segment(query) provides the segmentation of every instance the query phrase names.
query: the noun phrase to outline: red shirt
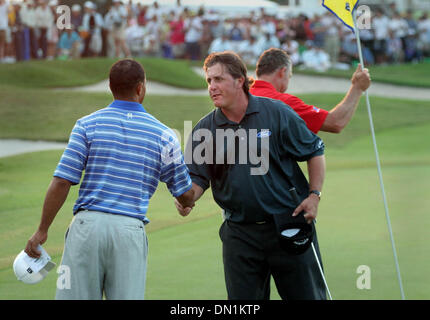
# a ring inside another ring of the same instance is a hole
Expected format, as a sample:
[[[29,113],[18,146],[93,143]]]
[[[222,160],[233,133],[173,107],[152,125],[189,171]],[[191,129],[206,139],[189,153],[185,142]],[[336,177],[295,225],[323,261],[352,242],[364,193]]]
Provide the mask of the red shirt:
[[[178,21],[174,21],[170,22],[170,27],[171,31],[170,36],[170,40],[171,44],[175,45],[184,43],[185,41],[185,37],[184,24],[183,20],[176,20]]]
[[[323,109],[318,108],[314,106],[305,104],[302,100],[292,95],[285,93],[281,93],[276,90],[271,83],[265,81],[259,80],[255,80],[255,82],[250,89],[250,93],[255,96],[266,97],[281,101],[290,106],[305,122],[309,130],[316,134],[320,129],[326,118],[329,112]]]

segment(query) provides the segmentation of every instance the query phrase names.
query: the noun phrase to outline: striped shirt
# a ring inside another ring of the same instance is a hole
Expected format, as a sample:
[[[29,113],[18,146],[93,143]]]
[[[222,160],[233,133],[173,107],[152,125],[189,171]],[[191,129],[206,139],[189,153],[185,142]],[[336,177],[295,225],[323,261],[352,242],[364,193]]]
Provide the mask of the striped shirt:
[[[69,142],[55,171],[54,176],[68,180],[73,184],[79,184],[83,171],[85,171],[84,177],[80,186],[79,196],[73,209],[74,214],[80,210],[90,210],[130,216],[149,222],[146,216],[149,200],[157,188],[159,181],[165,182],[172,196],[178,197],[191,188],[192,184],[183,156],[179,142],[174,132],[147,112],[140,103],[116,100],[112,104],[78,120],[71,133]]]

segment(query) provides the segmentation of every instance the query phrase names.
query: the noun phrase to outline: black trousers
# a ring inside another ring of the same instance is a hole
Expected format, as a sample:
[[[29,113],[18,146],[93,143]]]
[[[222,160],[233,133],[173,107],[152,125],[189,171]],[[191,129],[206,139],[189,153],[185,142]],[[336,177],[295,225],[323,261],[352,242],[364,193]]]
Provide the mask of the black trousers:
[[[270,276],[274,279],[280,297],[284,300],[326,300],[326,293],[324,283],[311,247],[304,253],[300,255],[291,255],[287,253],[280,247],[274,222],[269,222],[262,224],[240,224],[225,220],[219,231],[223,246],[223,257],[225,280],[229,300],[270,300]],[[313,243],[321,262],[317,239],[315,234]]]

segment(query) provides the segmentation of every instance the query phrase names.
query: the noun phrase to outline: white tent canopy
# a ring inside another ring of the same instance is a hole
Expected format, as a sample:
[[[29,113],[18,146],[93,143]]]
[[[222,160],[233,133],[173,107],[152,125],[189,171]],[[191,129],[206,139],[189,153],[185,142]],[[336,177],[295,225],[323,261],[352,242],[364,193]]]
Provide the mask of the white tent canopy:
[[[251,11],[255,11],[256,12],[260,10],[260,8],[264,8],[265,12],[269,14],[276,14],[279,7],[277,3],[267,0],[181,0],[181,5],[190,9],[194,11],[203,6],[207,10],[214,10],[219,12],[228,13],[247,13]],[[156,1],[160,7],[165,8],[176,6],[176,0],[156,0]],[[143,4],[148,6],[152,5],[155,1],[149,0],[134,0],[134,2]]]

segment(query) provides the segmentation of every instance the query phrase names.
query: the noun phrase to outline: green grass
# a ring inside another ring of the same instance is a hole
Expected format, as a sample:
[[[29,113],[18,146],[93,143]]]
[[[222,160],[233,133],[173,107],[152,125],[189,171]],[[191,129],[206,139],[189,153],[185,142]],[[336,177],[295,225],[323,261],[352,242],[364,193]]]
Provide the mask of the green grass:
[[[51,61],[32,61],[13,64],[4,64],[0,65],[0,85],[15,86],[21,88],[52,88],[71,87],[89,85],[99,82],[108,78],[110,66],[118,60],[103,58],[91,58],[86,59],[63,61],[59,60]],[[205,81],[199,76],[192,71],[188,62],[184,60],[167,60],[159,58],[136,58],[144,67],[146,75],[149,80],[163,83],[181,88],[198,89],[206,88]]]
[[[380,66],[382,65],[368,67],[370,71],[373,82],[378,82],[396,85],[429,88],[430,86],[430,78],[428,75],[430,71],[430,62],[422,62],[424,63],[414,64],[411,63],[407,64],[394,65]],[[345,78],[350,79],[354,70],[339,70],[331,69],[323,73],[310,70],[300,70],[299,68],[295,68],[293,73],[321,76],[326,76],[338,78]]]
[[[21,89],[0,87],[0,131],[0,138],[17,138],[31,140],[67,141],[71,130],[77,119],[106,106],[112,102],[112,96],[105,93],[79,93],[67,91],[55,91],[36,89],[28,89],[24,96]],[[146,109],[159,119],[166,122],[169,126],[183,130],[185,120],[191,120],[195,124],[201,117],[212,109],[209,97],[165,97],[148,95],[143,104]]]
[[[328,283],[335,299],[400,299],[392,254],[370,138],[364,136],[351,142],[342,149],[335,148],[327,151],[328,166],[323,199],[319,208],[318,233]],[[210,192],[206,193],[188,218],[182,218],[175,212],[172,199],[164,185],[160,185],[151,202],[148,216],[152,220],[148,227],[150,249],[148,266],[147,299],[222,299],[226,298],[221,257],[221,245],[218,234],[218,229],[221,223],[220,209],[214,204]],[[393,229],[407,299],[429,299],[428,285],[430,277],[427,271],[430,265],[427,247],[430,237],[428,232],[430,200],[427,196],[430,177],[430,150],[425,134],[430,128],[430,123],[408,127],[384,130],[377,134],[383,166],[383,172]],[[0,159],[0,242],[0,299],[50,299],[54,296],[56,277],[53,272],[42,283],[31,286],[25,285],[15,279],[11,267],[14,257],[24,246],[38,224],[44,195],[61,152],[57,151],[46,151]],[[45,247],[56,263],[60,262],[65,231],[71,219],[71,209],[78,193],[75,186],[51,228]],[[355,284],[358,277],[356,270],[361,264],[371,267],[371,290],[358,290]],[[271,298],[278,298],[275,288]]]
[[[111,95],[103,93],[82,93],[33,89],[28,89],[24,96],[18,88],[0,87],[0,138],[16,138],[32,140],[67,141],[71,129],[77,119],[107,105],[113,101]],[[185,120],[190,121],[194,124],[213,108],[209,97],[161,96],[148,95],[145,99],[143,104],[149,112],[172,128],[179,130],[183,134]],[[419,123],[430,121],[430,101],[417,101],[371,97],[373,118],[376,130],[383,130],[400,126],[408,126]],[[360,105],[351,122],[340,135],[319,133],[328,147],[342,147],[354,139],[370,133],[369,122],[365,100],[361,99]],[[344,97],[338,94],[308,94],[300,96],[305,102],[330,110]]]
[[[334,299],[399,299],[400,297],[379,184],[365,103],[362,101],[350,124],[340,135],[320,133],[326,144],[327,171],[317,224],[318,236],[328,283]],[[407,299],[430,299],[428,288],[430,261],[428,253],[430,215],[430,199],[428,195],[430,176],[430,143],[428,139],[430,128],[430,102],[370,97],[386,192],[402,275]],[[190,216],[185,218],[178,215],[173,204],[173,199],[164,184],[160,184],[150,203],[148,216],[151,221],[147,226],[150,247],[146,299],[226,299],[226,294],[218,229],[222,221],[220,210],[213,200],[209,190],[199,201]],[[105,72],[114,60],[90,59],[76,62],[33,62],[0,67],[0,138],[17,138],[35,140],[67,141],[71,128],[77,119],[110,103],[112,99],[109,94],[82,93],[50,90],[45,88],[91,84],[106,78]],[[15,257],[23,248],[39,223],[44,196],[62,151],[47,151],[26,154],[0,159],[0,299],[51,299],[55,296],[56,274],[52,271],[42,283],[30,286],[16,280],[11,267]],[[212,109],[209,97],[165,97],[149,95],[144,102],[145,108],[163,122],[183,133],[184,120],[191,120],[193,124]],[[48,241],[44,246],[57,264],[60,263],[64,242],[64,234],[72,218],[72,209],[79,187],[73,187],[69,196],[50,229]],[[148,75],[160,76],[161,81],[180,81],[180,68],[189,75],[189,64],[184,62],[161,61],[149,59],[145,65]],[[330,109],[339,102],[343,96],[332,94],[301,95],[307,103]],[[360,264],[371,267],[371,290],[357,290],[357,268]],[[273,285],[272,298],[279,299]]]

